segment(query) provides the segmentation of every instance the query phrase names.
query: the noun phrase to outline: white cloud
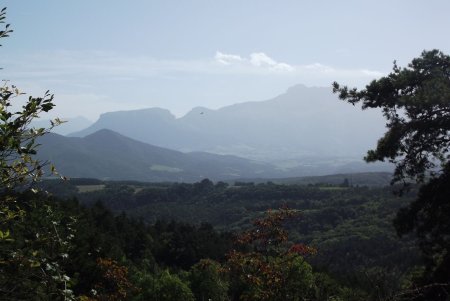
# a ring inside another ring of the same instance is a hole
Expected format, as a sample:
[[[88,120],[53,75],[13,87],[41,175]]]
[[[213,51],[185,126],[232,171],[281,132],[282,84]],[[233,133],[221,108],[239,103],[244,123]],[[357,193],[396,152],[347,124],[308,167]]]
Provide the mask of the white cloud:
[[[331,77],[342,78],[351,78],[372,79],[384,75],[380,71],[364,69],[349,69],[337,68],[319,63],[315,63],[304,65],[294,65],[284,62],[279,62],[263,52],[250,53],[247,57],[237,54],[229,54],[217,51],[212,59],[182,60],[159,59],[149,56],[132,57],[109,52],[89,51],[80,52],[72,51],[61,51],[57,52],[36,54],[31,56],[11,58],[7,61],[0,58],[0,65],[4,67],[3,71],[9,80],[20,79],[24,80],[56,83],[65,81],[68,85],[80,87],[92,84],[93,81],[113,81],[130,82],[142,79],[157,78],[176,78],[184,74],[200,75],[205,74],[224,75],[231,74],[255,76],[264,75],[298,77],[299,82],[305,78],[327,78]]]
[[[255,66],[260,67],[269,66],[273,66],[277,64],[277,62],[268,56],[264,53],[262,52],[258,52],[260,53],[254,53],[250,54],[250,63]]]
[[[271,67],[275,70],[284,71],[288,71],[290,72],[296,70],[292,66],[285,63],[278,63],[275,65]]]
[[[214,56],[215,61],[222,65],[232,66],[237,67],[241,67],[241,71],[247,70],[248,71],[252,71],[249,69],[260,70],[278,71],[285,72],[289,72],[294,71],[294,68],[290,65],[286,63],[280,63],[276,61],[263,52],[251,53],[248,58],[243,58],[242,56],[234,54],[227,54],[217,51],[215,57]]]
[[[230,73],[256,75],[260,74],[264,75],[285,76],[298,78],[298,82],[309,82],[310,79],[314,79],[319,83],[326,81],[328,83],[340,79],[359,79],[364,82],[369,78],[371,79],[381,77],[384,73],[376,70],[360,69],[351,69],[335,68],[318,62],[305,65],[293,65],[286,63],[278,62],[263,52],[259,52],[251,53],[248,58],[235,54],[227,54],[217,51],[215,56],[216,68],[215,73],[222,73],[226,74]]]
[[[238,55],[229,54],[225,54],[221,52],[217,51],[215,57],[214,57],[216,61],[222,64],[226,65],[230,65],[230,64],[243,61],[243,58]]]
[[[284,71],[293,71],[294,69],[293,67],[288,64],[284,63],[279,63],[274,60],[264,53],[262,52],[258,52],[260,53],[254,53],[250,54],[250,63],[255,66],[260,67],[264,67],[275,70]]]

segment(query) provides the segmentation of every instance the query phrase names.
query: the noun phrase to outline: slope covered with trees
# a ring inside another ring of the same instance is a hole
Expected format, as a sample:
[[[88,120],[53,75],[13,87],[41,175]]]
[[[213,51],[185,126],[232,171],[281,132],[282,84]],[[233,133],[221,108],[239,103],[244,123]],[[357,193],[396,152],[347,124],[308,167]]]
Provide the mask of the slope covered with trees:
[[[97,180],[79,179],[56,186],[54,181],[44,182],[46,189],[62,196],[78,198],[81,203],[90,206],[99,201],[119,214],[122,212],[151,224],[163,220],[175,220],[192,224],[205,223],[212,224],[215,228],[236,233],[251,227],[252,220],[260,217],[267,209],[287,206],[300,212],[299,218],[286,225],[289,232],[289,242],[293,244],[299,243],[313,246],[318,250],[316,254],[308,258],[308,262],[320,271],[325,271],[350,287],[358,287],[373,294],[394,295],[407,283],[416,266],[420,266],[417,249],[409,236],[399,241],[392,224],[395,214],[402,206],[406,206],[414,197],[413,190],[401,198],[393,195],[393,187],[350,187],[343,185],[318,184],[312,185],[284,185],[269,183],[236,183],[241,186],[231,186],[223,182],[214,183],[208,180],[192,184],[182,183],[167,184],[127,182],[102,182]]]
[[[185,153],[155,146],[134,140],[109,130],[104,129],[82,138],[61,136],[51,133],[39,139],[41,145],[38,156],[42,160],[49,160],[58,166],[58,170],[68,177],[81,177],[117,180],[128,180],[158,182],[166,181],[177,182],[195,182],[207,177],[217,180],[247,177],[267,176],[280,177],[283,173],[270,164],[238,157],[203,153]]]

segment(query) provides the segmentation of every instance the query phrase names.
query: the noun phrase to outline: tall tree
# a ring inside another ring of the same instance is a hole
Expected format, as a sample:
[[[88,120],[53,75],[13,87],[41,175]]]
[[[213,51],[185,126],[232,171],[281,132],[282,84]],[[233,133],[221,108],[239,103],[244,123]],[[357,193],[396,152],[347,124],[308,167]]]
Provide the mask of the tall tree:
[[[438,50],[423,51],[420,57],[415,59],[405,68],[398,67],[395,62],[392,72],[386,76],[373,81],[362,90],[351,89],[333,82],[333,91],[339,94],[339,98],[352,104],[361,103],[362,109],[373,108],[380,108],[387,121],[387,132],[378,141],[376,149],[369,150],[365,159],[368,162],[388,160],[396,165],[392,183],[414,181],[424,184],[420,189],[418,198],[407,207],[400,210],[395,221],[395,225],[400,236],[409,232],[416,232],[422,252],[426,261],[426,269],[422,277],[418,282],[424,289],[415,297],[430,300],[448,300],[450,283],[450,160],[450,57]]]

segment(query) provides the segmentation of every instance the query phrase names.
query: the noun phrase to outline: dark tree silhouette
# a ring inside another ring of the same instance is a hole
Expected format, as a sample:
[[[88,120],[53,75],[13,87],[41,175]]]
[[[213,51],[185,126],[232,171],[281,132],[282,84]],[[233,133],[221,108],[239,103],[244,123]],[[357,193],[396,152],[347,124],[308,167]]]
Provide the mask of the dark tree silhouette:
[[[430,300],[449,300],[450,278],[450,161],[450,57],[437,50],[423,51],[421,56],[415,59],[405,68],[398,67],[394,62],[394,69],[389,75],[373,81],[362,90],[341,87],[337,82],[333,83],[333,91],[339,94],[339,98],[352,104],[361,103],[363,109],[380,107],[387,120],[387,131],[379,141],[375,150],[370,150],[365,158],[367,162],[388,160],[396,165],[393,182],[413,180],[424,184],[421,188],[417,199],[406,208],[400,210],[395,221],[395,225],[400,235],[415,231],[426,263],[426,269],[421,279],[416,282],[425,289],[414,290],[421,293],[411,296],[411,298]]]

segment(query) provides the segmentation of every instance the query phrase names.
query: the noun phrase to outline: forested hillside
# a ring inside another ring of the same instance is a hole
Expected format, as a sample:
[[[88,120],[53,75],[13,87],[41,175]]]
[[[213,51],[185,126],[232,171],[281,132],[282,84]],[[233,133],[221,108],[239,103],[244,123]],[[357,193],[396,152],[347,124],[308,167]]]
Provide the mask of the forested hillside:
[[[326,272],[338,281],[350,287],[357,287],[368,294],[394,295],[400,288],[408,282],[415,268],[420,265],[419,254],[411,237],[399,240],[392,223],[398,209],[408,204],[414,197],[413,191],[407,196],[400,198],[393,195],[393,188],[384,186],[374,187],[350,187],[346,181],[338,185],[323,184],[309,185],[282,185],[270,183],[240,183],[236,186],[220,182],[215,184],[208,180],[192,184],[154,184],[118,182],[107,182],[85,179],[75,179],[66,183],[44,182],[44,188],[62,196],[75,197],[83,204],[91,206],[100,201],[107,207],[119,214],[123,212],[150,224],[175,221],[196,225],[207,223],[222,231],[238,233],[251,227],[251,221],[264,215],[267,210],[287,207],[299,211],[300,215],[296,222],[286,224],[289,234],[289,242],[293,244],[300,243],[317,248],[317,253],[307,259],[316,270]],[[377,282],[378,288],[373,287],[373,281]]]
[[[120,293],[114,291],[114,287],[140,300],[146,296],[162,294],[171,281],[175,281],[177,289],[196,292],[192,281],[200,259],[212,259],[226,266],[236,235],[246,229],[252,229],[252,219],[263,217],[269,209],[286,206],[299,211],[299,216],[284,224],[289,233],[288,245],[307,245],[315,249],[315,253],[306,257],[314,272],[314,290],[302,292],[321,301],[320,294],[341,294],[345,300],[394,296],[402,286],[407,284],[416,266],[420,264],[417,251],[411,239],[397,240],[391,221],[396,211],[407,199],[400,201],[391,195],[391,190],[387,188],[362,188],[286,186],[272,184],[238,187],[230,187],[220,183],[215,185],[206,180],[196,184],[148,185],[136,189],[135,185],[109,183],[101,190],[77,194],[78,198],[90,207],[80,207],[74,199],[62,201],[48,200],[45,195],[40,196],[42,202],[52,206],[53,214],[58,216],[60,235],[68,235],[61,223],[76,219],[69,232],[74,234],[67,254],[70,260],[62,263],[75,294],[89,295],[92,288],[105,297]],[[46,222],[42,220],[14,233],[19,242]],[[238,289],[228,279],[217,276],[215,286],[221,283],[232,290]],[[29,214],[38,217],[44,208],[28,207]],[[122,277],[109,279],[107,275],[111,273],[122,273]],[[116,215],[108,210],[107,205],[116,210]],[[31,193],[22,197],[36,199]],[[221,298],[225,298],[228,291],[224,289]],[[221,231],[214,230],[212,225],[216,225]],[[23,247],[30,247],[24,240]],[[103,205],[95,200],[104,200]],[[120,211],[126,209],[126,215]]]
[[[58,166],[58,170],[67,177],[84,177],[114,180],[126,180],[159,182],[164,181],[193,182],[198,181],[206,177],[217,180],[264,176],[271,177],[278,177],[285,174],[274,166],[263,162],[246,159],[234,156],[229,156],[206,153],[185,153],[155,146],[134,140],[109,130],[103,129],[83,138],[67,137],[51,133],[39,139],[40,146],[38,158],[44,161],[49,161]]]

